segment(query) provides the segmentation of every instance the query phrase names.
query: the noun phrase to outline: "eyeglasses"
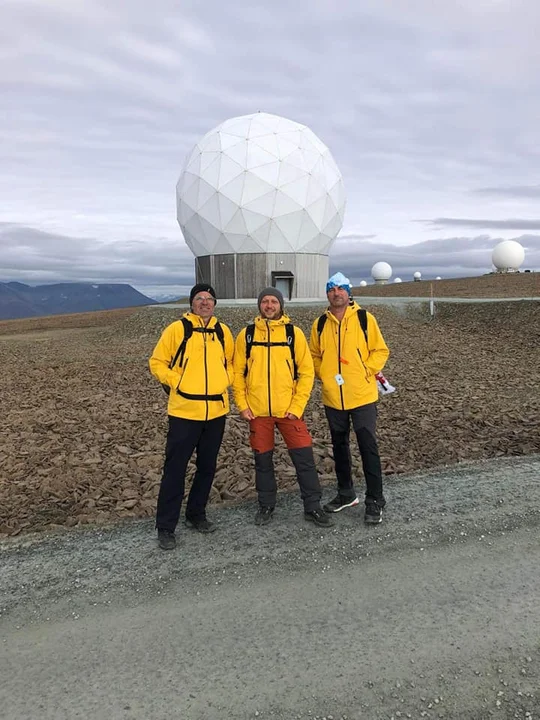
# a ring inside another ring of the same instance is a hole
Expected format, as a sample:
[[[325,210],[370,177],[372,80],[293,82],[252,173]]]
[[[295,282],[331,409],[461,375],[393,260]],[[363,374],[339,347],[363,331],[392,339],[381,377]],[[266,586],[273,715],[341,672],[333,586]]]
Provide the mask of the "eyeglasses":
[[[215,299],[214,297],[209,295],[210,296],[198,296],[194,297],[192,302],[199,302],[210,301],[214,303],[215,303]]]

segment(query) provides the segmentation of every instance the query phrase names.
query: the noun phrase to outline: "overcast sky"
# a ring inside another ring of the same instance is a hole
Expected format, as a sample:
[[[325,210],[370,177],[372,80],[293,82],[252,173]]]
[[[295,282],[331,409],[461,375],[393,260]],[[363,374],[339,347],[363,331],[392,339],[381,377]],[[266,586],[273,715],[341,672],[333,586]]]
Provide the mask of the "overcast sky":
[[[540,270],[540,54],[540,3],[536,0],[463,0],[446,3],[429,0],[276,0],[188,1],[156,0],[4,0],[0,12],[0,89],[4,103],[0,119],[0,281],[16,280],[32,283],[68,281],[127,282],[148,293],[183,290],[193,283],[193,258],[176,223],[175,186],[186,156],[200,137],[227,118],[262,110],[306,124],[327,144],[343,174],[348,200],[344,227],[330,254],[331,269],[343,269],[356,282],[366,277],[374,261],[385,259],[404,280],[419,268],[426,277],[479,274],[491,270],[491,250],[499,238],[518,238],[526,249],[525,267]]]

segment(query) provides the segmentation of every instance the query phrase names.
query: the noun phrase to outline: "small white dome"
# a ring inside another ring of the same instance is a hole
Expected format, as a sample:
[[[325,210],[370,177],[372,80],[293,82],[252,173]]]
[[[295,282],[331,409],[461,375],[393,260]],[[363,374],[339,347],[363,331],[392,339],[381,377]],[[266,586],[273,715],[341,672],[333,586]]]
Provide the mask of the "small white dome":
[[[441,278],[442,277],[438,276],[434,279],[439,280],[441,280]]]
[[[363,281],[360,281],[359,285],[361,286],[359,287],[365,287],[367,286],[367,282],[365,280],[361,280]]]
[[[396,277],[393,282],[396,283],[401,283],[402,281],[402,279],[398,277]]]
[[[525,255],[524,249],[520,243],[514,240],[505,240],[496,245],[492,252],[492,261],[497,270],[506,271],[517,271],[523,263]]]
[[[423,274],[419,271],[415,271],[417,272],[414,272],[413,277],[416,279],[421,279],[422,275]]]
[[[392,274],[392,268],[388,263],[383,261],[379,261],[373,265],[371,272],[372,276],[375,281],[386,281],[390,279]]]

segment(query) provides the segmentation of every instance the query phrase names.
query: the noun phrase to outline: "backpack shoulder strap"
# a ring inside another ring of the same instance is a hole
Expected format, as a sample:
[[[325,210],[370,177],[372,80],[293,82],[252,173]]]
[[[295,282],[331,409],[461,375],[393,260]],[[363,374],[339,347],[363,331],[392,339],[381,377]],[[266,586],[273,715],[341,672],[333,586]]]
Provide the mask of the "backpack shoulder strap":
[[[187,343],[193,332],[193,326],[191,322],[186,318],[182,316],[181,320],[184,330],[184,335],[182,340],[178,348],[174,357],[169,365],[169,368],[172,369],[178,361],[178,365],[182,365]]]
[[[359,322],[365,337],[366,345],[368,341],[368,337],[367,328],[368,328],[367,311],[363,308],[359,308],[357,312]]]
[[[251,350],[254,344],[259,345],[268,345],[269,347],[283,345],[287,345],[290,351],[293,364],[294,374],[294,379],[298,380],[298,371],[295,356],[295,336],[294,325],[290,323],[285,324],[286,336],[286,342],[267,343],[265,342],[254,342],[255,324],[251,324],[246,327],[245,339],[246,341],[246,366],[244,372],[245,377],[247,374],[247,361],[251,354]]]
[[[286,333],[286,337],[287,343],[289,347],[294,371],[294,380],[298,380],[298,371],[297,364],[295,358],[295,335],[294,326],[292,323],[288,323],[285,325]]]
[[[247,377],[248,368],[247,363],[249,359],[254,340],[255,324],[253,323],[246,327],[245,334],[246,349],[245,354],[246,363],[244,369],[244,377]]]
[[[216,321],[214,328],[215,333],[223,348],[224,351],[225,349],[225,342],[223,326],[221,325],[219,321]]]
[[[327,320],[327,316],[328,315],[324,314],[318,318],[317,325],[317,331],[319,339],[320,339],[321,334]]]
[[[368,323],[367,318],[367,311],[363,308],[359,308],[357,312],[358,320],[365,336],[366,344],[368,339],[367,332]],[[327,315],[323,314],[318,318],[317,325],[317,331],[319,339],[327,319]]]
[[[253,345],[255,329],[255,325],[254,323],[247,326],[245,334],[246,348],[246,361],[250,358],[251,350]]]

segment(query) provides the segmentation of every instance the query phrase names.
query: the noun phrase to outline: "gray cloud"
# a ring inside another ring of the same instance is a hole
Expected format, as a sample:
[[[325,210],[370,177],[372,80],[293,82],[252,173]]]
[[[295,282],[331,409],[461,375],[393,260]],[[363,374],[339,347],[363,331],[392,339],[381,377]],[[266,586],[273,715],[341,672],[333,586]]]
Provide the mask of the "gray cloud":
[[[510,219],[496,220],[482,219],[460,218],[437,218],[432,220],[419,221],[434,227],[464,227],[503,230],[540,230],[540,219]]]
[[[533,199],[540,199],[540,185],[533,185],[529,186],[508,186],[496,187],[480,188],[473,191],[476,194],[493,197]]]
[[[164,286],[184,289],[193,285],[194,267],[194,257],[183,242],[159,238],[151,244],[132,240],[105,243],[92,238],[81,238],[49,233],[22,226],[0,223],[0,255],[2,259],[2,267],[0,271],[0,281],[18,281],[34,284],[65,282],[95,282],[128,283],[140,288]]]
[[[479,275],[492,271],[491,256],[493,248],[500,239],[484,235],[475,237],[456,237],[440,239],[433,239],[406,246],[398,246],[386,243],[377,243],[361,241],[338,242],[334,245],[330,257],[331,272],[340,270],[356,283],[363,279],[367,280],[371,279],[371,268],[376,261],[387,261],[393,268],[393,277],[400,277],[404,280],[411,279],[415,271],[421,271],[424,277],[462,277]],[[516,238],[525,248],[525,262],[523,268],[540,269],[540,235],[523,235]]]
[[[152,295],[167,292],[185,292],[194,283],[194,257],[182,241],[163,238],[155,239],[150,247],[148,243],[130,240],[105,243],[92,238],[73,237],[43,232],[32,228],[0,222],[0,254],[3,259],[0,282],[17,280],[31,284],[62,282],[117,282],[128,283]],[[390,263],[396,276],[410,279],[417,269],[427,277],[443,276],[447,277],[476,275],[491,271],[491,252],[498,239],[485,235],[476,237],[459,237],[429,240],[405,246],[367,240],[357,235],[338,240],[331,249],[330,266],[332,273],[340,269],[355,282],[369,278],[372,265],[380,259]],[[540,269],[540,236],[524,235],[517,238],[526,250],[526,267]]]
[[[339,237],[342,242],[348,240],[370,240],[375,238],[378,236],[375,234],[359,234],[352,232],[341,232]]]
[[[454,235],[453,228],[470,228],[470,234],[492,230],[504,237],[540,229],[540,221],[504,219],[537,216],[540,149],[540,48],[534,35],[540,20],[538,0],[503,0],[456,4],[395,0],[341,0],[338,13],[331,2],[242,0],[232,3],[161,0],[158,13],[146,0],[112,3],[100,0],[7,0],[2,8],[0,86],[4,103],[0,124],[0,220],[45,235],[11,235],[20,252],[1,245],[0,268],[11,273],[47,272],[51,278],[83,268],[82,276],[96,280],[117,277],[146,277],[148,284],[186,279],[194,266],[175,222],[174,187],[184,160],[194,143],[211,128],[229,117],[264,110],[308,124],[329,146],[343,174],[348,194],[346,221],[335,251],[346,241],[378,239],[395,248],[419,246],[437,227]],[[415,222],[417,217],[440,218],[439,224]]]

